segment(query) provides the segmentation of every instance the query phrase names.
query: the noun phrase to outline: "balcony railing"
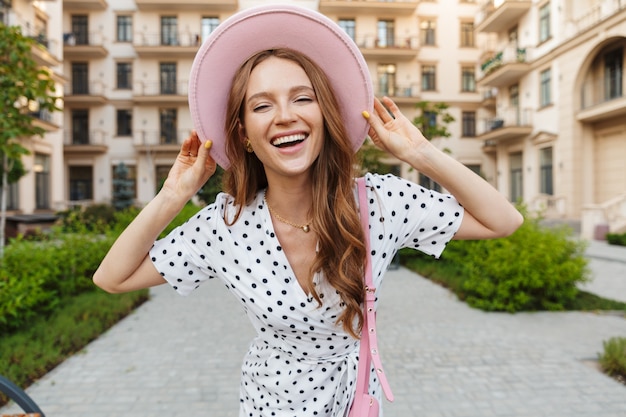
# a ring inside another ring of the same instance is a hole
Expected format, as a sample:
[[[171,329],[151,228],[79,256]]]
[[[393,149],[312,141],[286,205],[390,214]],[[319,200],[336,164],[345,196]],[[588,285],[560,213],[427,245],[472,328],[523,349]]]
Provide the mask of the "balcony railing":
[[[153,81],[151,82],[139,82],[135,83],[133,93],[140,96],[149,96],[172,95],[177,95],[186,96],[188,93],[188,81],[166,82]]]
[[[75,96],[79,95],[94,96],[103,96],[105,93],[105,86],[103,82],[97,81],[95,82],[90,82],[86,83],[76,82],[68,83],[65,88],[64,92],[66,96]]]
[[[478,126],[479,128],[477,134],[481,135],[498,130],[499,129],[511,127],[527,127],[532,126],[532,109],[509,108],[498,112],[498,115],[495,117],[483,119],[482,126]]]
[[[200,46],[202,40],[198,33],[184,32],[179,32],[173,35],[165,36],[161,33],[154,33],[136,32],[133,39],[135,46],[158,46],[181,47],[196,47]]]
[[[174,145],[172,149],[177,150],[179,144],[191,134],[191,129],[166,129],[168,130],[137,131],[134,136],[134,144],[137,146],[141,146],[148,147],[153,146]]]
[[[624,82],[626,78],[624,72],[616,74],[612,77],[596,78],[587,80],[582,86],[581,97],[581,108],[582,110],[626,97],[624,96]]]
[[[77,131],[69,130],[64,130],[64,145],[90,145],[99,146],[105,144],[105,132],[100,130],[81,131],[80,132],[78,128]]]
[[[69,32],[63,34],[63,42],[65,46],[102,46],[104,43],[104,35],[100,32],[79,32],[75,33]]]
[[[490,58],[484,61],[481,65],[481,70],[485,76],[507,63],[521,63],[526,62],[527,57],[526,52],[526,48],[512,47],[507,47]]]
[[[383,39],[378,38],[376,35],[369,34],[358,38],[356,40],[357,45],[361,48],[370,49],[382,49],[405,50],[417,50],[419,47],[419,39],[417,36],[401,37],[394,36]]]

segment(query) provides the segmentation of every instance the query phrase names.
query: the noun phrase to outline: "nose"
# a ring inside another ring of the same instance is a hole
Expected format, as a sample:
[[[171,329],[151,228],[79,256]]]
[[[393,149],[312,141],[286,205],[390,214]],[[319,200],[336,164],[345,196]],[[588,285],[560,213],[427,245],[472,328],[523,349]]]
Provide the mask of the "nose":
[[[276,124],[287,124],[295,121],[297,117],[292,104],[293,103],[287,102],[279,105],[277,109],[276,116]]]

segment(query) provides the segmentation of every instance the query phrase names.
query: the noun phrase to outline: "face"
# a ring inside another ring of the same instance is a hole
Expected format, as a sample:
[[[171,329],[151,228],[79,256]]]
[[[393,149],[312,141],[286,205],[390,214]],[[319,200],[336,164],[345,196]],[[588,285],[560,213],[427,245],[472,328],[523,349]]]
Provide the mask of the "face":
[[[268,182],[275,178],[307,175],[311,166],[320,153],[324,138],[323,117],[312,85],[304,70],[293,61],[274,57],[270,57],[256,66],[250,75],[244,102],[243,136],[249,140],[256,155],[264,165]]]

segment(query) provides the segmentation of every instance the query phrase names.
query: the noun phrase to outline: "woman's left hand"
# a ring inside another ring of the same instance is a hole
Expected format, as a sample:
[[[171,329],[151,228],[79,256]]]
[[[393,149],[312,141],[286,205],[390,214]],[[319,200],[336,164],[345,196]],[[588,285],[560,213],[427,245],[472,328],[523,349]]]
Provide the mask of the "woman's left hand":
[[[374,115],[363,111],[363,116],[368,120],[370,127],[368,134],[376,146],[403,161],[407,161],[407,158],[411,153],[418,152],[425,146],[431,145],[430,143],[416,126],[403,115],[395,103],[389,97],[383,97],[382,102],[376,97],[374,103]]]

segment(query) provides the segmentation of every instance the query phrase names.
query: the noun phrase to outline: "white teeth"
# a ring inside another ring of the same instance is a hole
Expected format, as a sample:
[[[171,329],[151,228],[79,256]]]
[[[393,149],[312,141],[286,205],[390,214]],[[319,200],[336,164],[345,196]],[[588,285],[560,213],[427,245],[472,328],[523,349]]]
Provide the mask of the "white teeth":
[[[278,146],[289,143],[302,141],[306,138],[306,134],[295,134],[293,135],[285,136],[278,138],[272,142],[272,145],[277,146]]]

